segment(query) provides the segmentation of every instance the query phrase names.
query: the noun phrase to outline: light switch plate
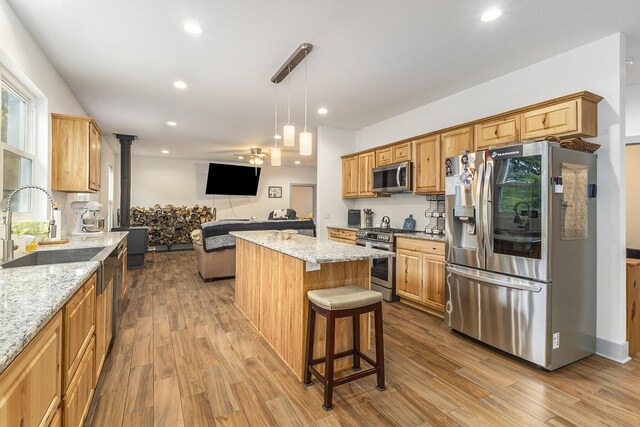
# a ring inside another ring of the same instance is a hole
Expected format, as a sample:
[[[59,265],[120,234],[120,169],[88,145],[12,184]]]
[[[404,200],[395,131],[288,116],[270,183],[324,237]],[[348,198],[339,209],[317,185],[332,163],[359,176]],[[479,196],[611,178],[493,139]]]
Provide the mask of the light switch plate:
[[[317,271],[319,271],[321,268],[321,264],[317,263],[305,262],[305,268],[306,272]]]
[[[324,212],[323,217],[325,219],[330,219],[331,217],[331,213],[329,212]]]

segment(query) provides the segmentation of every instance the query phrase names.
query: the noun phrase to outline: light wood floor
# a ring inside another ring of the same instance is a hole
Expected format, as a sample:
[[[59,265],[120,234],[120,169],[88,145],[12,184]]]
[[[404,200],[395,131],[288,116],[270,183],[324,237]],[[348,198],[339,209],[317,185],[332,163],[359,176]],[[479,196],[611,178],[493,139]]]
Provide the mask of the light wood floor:
[[[552,373],[543,371],[451,333],[435,318],[399,304],[386,304],[383,310],[388,391],[380,392],[375,389],[375,376],[336,388],[333,412],[322,410],[322,386],[303,387],[233,304],[233,281],[202,282],[197,273],[194,252],[156,254],[156,261],[143,270],[131,271],[130,300],[119,332],[97,389],[87,420],[87,425],[101,426],[190,425],[208,426],[221,425],[312,425],[321,426],[344,425],[388,426],[441,425],[640,425],[640,362],[636,359],[623,365],[595,356]]]

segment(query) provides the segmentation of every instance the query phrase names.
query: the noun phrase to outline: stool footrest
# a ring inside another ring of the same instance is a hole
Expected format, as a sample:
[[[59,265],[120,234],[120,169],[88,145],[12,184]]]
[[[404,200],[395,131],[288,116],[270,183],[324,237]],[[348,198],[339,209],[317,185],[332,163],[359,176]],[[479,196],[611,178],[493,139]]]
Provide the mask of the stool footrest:
[[[334,357],[334,359],[337,359],[342,358],[356,354],[356,350],[348,350],[343,352],[337,353]],[[310,363],[310,365],[315,365],[326,362],[326,356],[317,359],[313,359]],[[363,357],[361,353],[360,352],[360,356],[364,358],[367,356]]]
[[[369,369],[360,371],[354,374],[338,379],[334,380],[334,386],[338,386],[370,375],[376,374],[378,370],[377,366]]]

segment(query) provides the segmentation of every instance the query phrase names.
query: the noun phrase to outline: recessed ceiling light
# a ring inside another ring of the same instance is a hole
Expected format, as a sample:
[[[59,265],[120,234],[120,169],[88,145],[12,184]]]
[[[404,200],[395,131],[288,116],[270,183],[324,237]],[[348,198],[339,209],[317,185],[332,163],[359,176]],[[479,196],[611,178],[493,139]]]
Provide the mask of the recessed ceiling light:
[[[326,115],[328,113],[328,109],[324,107],[322,107],[317,110],[318,115],[319,114],[322,115]]]
[[[161,153],[164,154],[169,154],[169,150],[162,150]]]
[[[174,121],[168,121],[165,123],[169,126],[173,127],[177,126],[177,123]]]
[[[634,64],[634,60],[632,58],[628,58],[625,60],[625,64],[628,65],[632,65]]]
[[[294,163],[297,165],[301,164],[300,163],[299,159],[298,161],[297,159]]]
[[[175,82],[174,83],[174,87],[180,89],[185,89],[189,86],[183,81],[177,81]]]
[[[277,134],[275,136],[274,134],[274,139],[279,140],[282,138],[281,135]]]
[[[489,22],[498,19],[502,14],[503,13],[501,9],[497,8],[490,8],[483,12],[481,16],[481,20],[484,22]]]
[[[194,21],[187,21],[183,23],[183,27],[184,31],[190,34],[197,35],[201,34],[205,31],[201,25]]]
[[[242,160],[244,159],[244,156],[238,156],[237,159]]]

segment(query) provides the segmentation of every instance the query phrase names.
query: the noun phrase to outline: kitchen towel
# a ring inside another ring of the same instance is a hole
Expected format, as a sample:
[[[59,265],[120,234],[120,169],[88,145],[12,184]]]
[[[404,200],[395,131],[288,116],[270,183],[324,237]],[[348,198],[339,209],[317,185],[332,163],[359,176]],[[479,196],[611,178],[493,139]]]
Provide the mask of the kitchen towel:
[[[39,237],[43,237],[49,235],[49,221],[45,220],[34,220],[30,221],[19,221],[13,222],[11,227],[11,231],[13,235],[30,235]]]

